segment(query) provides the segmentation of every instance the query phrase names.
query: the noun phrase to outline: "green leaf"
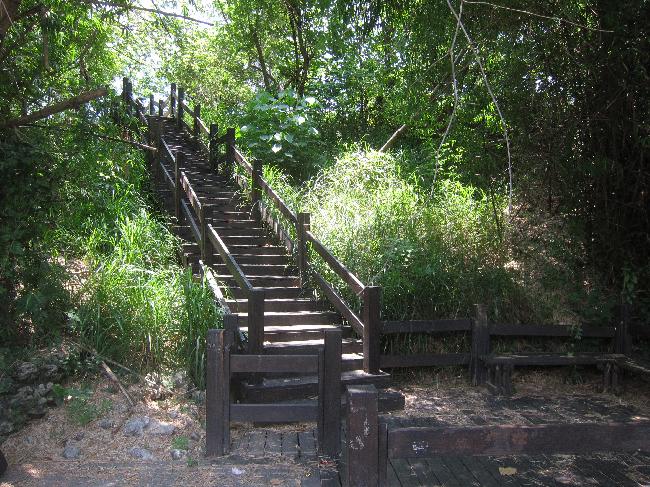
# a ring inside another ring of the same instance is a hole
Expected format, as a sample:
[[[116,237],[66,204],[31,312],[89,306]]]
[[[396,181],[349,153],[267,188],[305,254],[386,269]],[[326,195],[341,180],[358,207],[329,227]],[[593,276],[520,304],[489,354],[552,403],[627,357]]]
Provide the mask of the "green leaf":
[[[276,141],[281,141],[282,139],[282,135],[284,135],[280,132],[281,133],[275,133],[273,137]]]
[[[293,135],[288,133],[285,133],[284,136],[284,138],[287,142],[292,143],[294,139]]]
[[[306,118],[304,116],[298,115],[294,117],[294,119],[297,125],[302,125],[306,120]]]
[[[274,144],[271,150],[275,153],[279,152],[282,148],[282,145],[280,144]]]

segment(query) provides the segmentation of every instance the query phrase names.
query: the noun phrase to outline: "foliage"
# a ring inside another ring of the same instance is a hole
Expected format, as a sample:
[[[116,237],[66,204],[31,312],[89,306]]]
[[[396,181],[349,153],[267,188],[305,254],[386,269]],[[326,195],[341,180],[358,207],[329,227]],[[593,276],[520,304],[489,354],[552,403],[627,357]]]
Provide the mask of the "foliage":
[[[306,180],[322,163],[321,145],[318,139],[319,133],[314,124],[314,116],[318,103],[314,97],[300,97],[292,90],[282,90],[275,96],[263,91],[247,104],[241,117],[240,133],[242,142],[251,152],[254,157],[279,167],[297,180]]]

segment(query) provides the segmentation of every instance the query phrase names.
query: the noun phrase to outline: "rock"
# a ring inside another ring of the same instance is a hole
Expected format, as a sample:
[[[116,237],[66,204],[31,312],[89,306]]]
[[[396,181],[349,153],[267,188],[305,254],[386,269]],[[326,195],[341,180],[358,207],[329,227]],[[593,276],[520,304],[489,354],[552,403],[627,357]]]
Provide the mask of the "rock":
[[[185,386],[187,386],[188,382],[187,372],[185,371],[180,371],[175,373],[172,377],[174,388],[179,389]]]
[[[153,454],[151,452],[146,449],[137,447],[134,447],[129,450],[129,452],[132,457],[144,460],[150,460],[154,458]]]
[[[167,436],[173,434],[175,430],[175,426],[173,424],[159,421],[154,419],[151,423],[148,431],[150,434],[157,435]]]
[[[203,404],[205,401],[205,391],[194,391],[192,395],[192,398],[195,403],[199,404]]]
[[[56,381],[60,379],[62,375],[58,366],[54,364],[44,364],[40,370],[40,374],[43,378]]]
[[[79,441],[83,440],[85,436],[85,432],[83,431],[79,431],[72,437],[75,441]]]
[[[0,435],[7,435],[14,431],[14,427],[13,425],[10,421],[6,420],[1,422],[0,423]]]
[[[191,439],[194,441],[198,441],[201,439],[201,435],[197,432],[192,432],[190,436],[190,440]]]
[[[112,429],[115,425],[115,423],[111,420],[107,418],[103,418],[105,419],[100,420],[98,424],[100,428],[107,430]]]
[[[173,410],[168,413],[168,414],[171,419],[174,419],[178,418],[179,414],[179,412],[175,410]]]
[[[74,445],[69,445],[64,448],[63,455],[63,457],[67,459],[75,459],[79,458],[81,452],[79,447],[73,446]]]
[[[185,456],[185,452],[183,450],[177,449],[172,449],[170,453],[171,453],[171,455],[172,459],[176,460],[180,460],[181,459]]]
[[[27,415],[32,419],[36,419],[44,417],[47,413],[47,409],[41,405],[37,405],[27,411]]]
[[[15,380],[19,382],[26,383],[33,382],[37,378],[38,374],[38,369],[33,363],[27,362],[22,362],[16,366],[13,376]]]
[[[141,436],[144,429],[149,425],[150,419],[146,416],[133,418],[125,423],[123,430],[124,434],[130,436]]]

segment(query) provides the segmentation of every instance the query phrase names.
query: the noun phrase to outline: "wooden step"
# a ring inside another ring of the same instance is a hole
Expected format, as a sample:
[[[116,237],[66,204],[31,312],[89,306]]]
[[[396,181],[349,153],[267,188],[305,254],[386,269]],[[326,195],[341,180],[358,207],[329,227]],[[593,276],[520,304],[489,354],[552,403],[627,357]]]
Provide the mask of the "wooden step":
[[[264,265],[268,264],[273,265],[281,265],[285,266],[289,264],[290,258],[286,254],[282,255],[248,254],[234,254],[233,256],[236,260],[239,265],[244,265],[248,264],[255,265]]]
[[[251,235],[220,235],[222,239],[228,248],[232,246],[263,246],[267,245],[272,244],[271,238],[266,235],[257,235],[259,236]]]
[[[243,255],[253,255],[257,256],[262,255],[278,255],[287,256],[287,250],[284,246],[270,245],[239,245],[231,242],[226,244],[230,253],[231,253],[237,262],[239,262],[239,257]]]
[[[267,299],[285,299],[298,298],[309,295],[312,291],[295,287],[264,287],[265,293]],[[229,290],[233,298],[237,299],[248,298],[248,292],[237,287],[231,287]]]
[[[246,277],[254,287],[269,287],[273,288],[278,287],[299,287],[300,283],[299,277],[295,276],[265,276],[247,275]],[[223,282],[227,285],[233,287],[238,285],[231,275],[225,275],[221,274],[216,276],[217,280]]]
[[[264,340],[270,342],[282,342],[318,339],[322,337],[325,330],[331,330],[338,329],[338,327],[330,324],[320,325],[304,324],[306,325],[286,325],[264,326]],[[244,326],[239,329],[244,333],[248,333],[248,328]]]
[[[265,237],[269,238],[271,237],[269,233],[266,229],[258,227],[253,226],[245,228],[243,227],[229,227],[217,226],[213,225],[214,230],[216,231],[219,236],[224,238],[231,237]]]
[[[318,394],[318,376],[303,376],[299,377],[266,379],[259,384],[242,383],[242,391],[245,401],[249,402],[258,403],[271,402],[304,398]],[[388,387],[390,384],[390,375],[385,373],[373,374],[366,373],[361,370],[346,371],[341,373],[341,392],[343,393],[346,387],[350,385],[369,384],[373,384],[379,387]]]
[[[307,311],[326,311],[326,307],[323,305],[312,299],[306,298],[298,298],[294,299],[265,299],[265,311],[282,312]],[[248,299],[241,299],[239,300],[228,300],[226,301],[231,311],[236,313],[241,312],[247,312],[248,308]]]
[[[285,342],[265,343],[264,346],[265,353],[270,354],[277,354],[281,355],[288,354],[309,354],[316,353],[324,347],[323,338],[299,341]],[[363,353],[363,348],[362,341],[356,338],[342,338],[342,353]]]
[[[287,276],[296,275],[297,270],[293,266],[278,264],[258,264],[240,263],[239,266],[245,275],[266,275]],[[230,274],[226,264],[218,263],[213,266],[216,272],[220,274]]]
[[[230,218],[232,219],[225,218],[221,218],[221,214],[219,218],[211,217],[210,220],[214,227],[224,228],[225,227],[233,229],[236,228],[254,228],[260,224],[255,220],[247,218],[240,219]]]
[[[340,316],[336,313],[329,311],[310,311],[288,312],[274,312],[265,310],[264,317],[264,323],[265,327],[279,325],[293,326],[298,325],[327,325],[340,323]],[[236,313],[239,317],[239,326],[248,326],[248,312]]]

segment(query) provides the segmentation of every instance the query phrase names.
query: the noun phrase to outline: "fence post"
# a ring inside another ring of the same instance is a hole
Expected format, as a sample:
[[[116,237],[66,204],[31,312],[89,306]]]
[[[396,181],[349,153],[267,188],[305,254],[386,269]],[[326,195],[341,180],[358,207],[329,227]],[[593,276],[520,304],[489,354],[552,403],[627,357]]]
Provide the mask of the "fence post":
[[[264,310],[265,290],[261,288],[252,288],[248,294],[248,325],[249,345],[248,354],[261,354],[263,350],[264,334]]]
[[[341,374],[342,334],[340,329],[326,330],[324,334],[324,345],[322,370],[319,376],[319,402],[321,406],[319,412],[321,419],[319,423],[318,435],[319,439],[318,443],[322,454],[336,456],[340,451],[340,446]]]
[[[381,306],[381,287],[377,286],[366,286],[363,291],[363,340],[363,366],[365,372],[374,374],[379,373],[380,367],[380,350],[381,328],[380,312]]]
[[[151,94],[149,96],[149,115],[153,116],[154,115],[155,115],[154,96],[155,95]]]
[[[206,456],[220,456],[228,453],[229,441],[229,411],[230,407],[229,388],[230,377],[229,368],[229,350],[227,332],[224,330],[210,329],[207,335],[206,348]]]
[[[475,386],[484,384],[486,380],[486,368],[481,359],[481,355],[486,355],[490,353],[490,334],[488,325],[486,305],[478,304],[475,307],[475,317],[472,323],[472,335],[470,365],[470,372],[472,384]]]
[[[183,115],[183,107],[184,97],[185,95],[184,88],[180,87],[178,87],[177,112],[177,125],[180,129],[182,127]]]
[[[252,203],[252,211],[253,219],[257,220],[261,220],[261,185],[260,181],[263,173],[263,168],[262,161],[255,158],[252,162],[252,167],[253,169],[251,177],[251,193],[250,195]]]
[[[175,215],[177,220],[177,224],[180,224],[181,220],[181,196],[182,192],[181,183],[181,178],[180,176],[181,168],[184,164],[184,154],[178,150],[176,153],[174,168],[175,185],[174,190],[174,207]]]
[[[378,397],[376,388],[372,385],[356,385],[347,387],[347,416],[346,420],[347,432],[346,440],[347,462],[346,478],[348,487],[374,487],[378,485],[379,478],[378,471],[379,464],[378,445]]]
[[[209,266],[212,262],[213,251],[211,242],[208,237],[207,224],[207,220],[211,207],[206,207],[206,204],[201,204],[199,211],[200,235],[201,239],[200,244],[201,259],[205,265]]]
[[[210,123],[209,146],[209,161],[211,169],[218,173],[217,156],[218,158],[218,146],[216,141],[218,134],[218,125],[215,123]]]
[[[196,103],[194,107],[193,120],[193,135],[198,142],[200,135],[200,128],[199,123],[201,106],[200,103]]]
[[[226,152],[225,163],[226,171],[223,172],[229,172],[233,170],[235,162],[235,128],[227,128],[225,136],[226,148]]]
[[[170,98],[170,112],[169,114],[171,118],[175,118],[176,108],[176,102],[177,90],[176,83],[171,83]]]
[[[310,231],[310,213],[299,212],[297,216],[296,234],[297,238],[297,257],[299,270],[300,284],[304,289],[307,285],[308,277],[308,257],[306,243],[306,231]]]
[[[630,305],[624,301],[619,308],[619,317],[615,333],[615,353],[628,355],[631,350],[630,323]]]
[[[164,107],[164,102],[161,98],[158,102],[158,115],[159,117],[163,117]]]

